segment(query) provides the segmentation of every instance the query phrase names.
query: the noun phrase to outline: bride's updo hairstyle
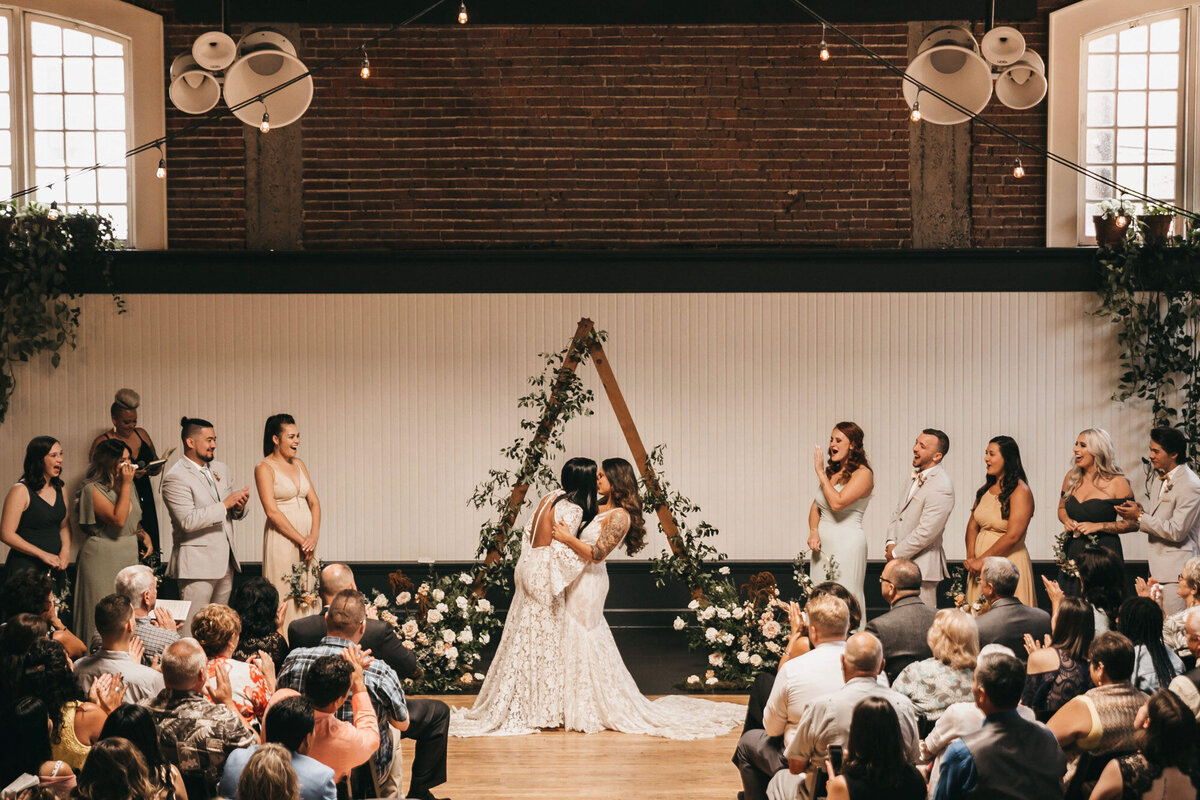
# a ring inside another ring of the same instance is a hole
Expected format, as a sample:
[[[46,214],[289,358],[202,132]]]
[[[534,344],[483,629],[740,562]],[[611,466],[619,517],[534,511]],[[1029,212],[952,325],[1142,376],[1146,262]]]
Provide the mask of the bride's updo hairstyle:
[[[624,541],[626,552],[632,556],[644,548],[645,529],[636,475],[628,461],[620,458],[605,459],[602,463],[603,471],[612,489],[609,502],[626,510],[630,518],[630,526]]]
[[[592,459],[579,457],[567,460],[560,473],[561,487],[565,493],[554,500],[554,505],[563,499],[578,506],[584,511],[580,531],[596,516],[598,510],[596,488],[596,464]]]
[[[833,462],[831,453],[827,454],[828,462],[826,469],[826,475],[831,479],[841,471],[847,481],[859,467],[871,468],[865,452],[864,445],[865,434],[862,428],[852,421],[843,421],[836,424],[834,428],[846,436],[850,446],[849,451],[842,462]]]
[[[296,425],[295,420],[290,414],[280,413],[271,416],[267,418],[264,429],[263,448],[263,453],[264,457],[269,456],[274,452],[275,448],[274,437],[281,435],[282,431],[284,425]]]

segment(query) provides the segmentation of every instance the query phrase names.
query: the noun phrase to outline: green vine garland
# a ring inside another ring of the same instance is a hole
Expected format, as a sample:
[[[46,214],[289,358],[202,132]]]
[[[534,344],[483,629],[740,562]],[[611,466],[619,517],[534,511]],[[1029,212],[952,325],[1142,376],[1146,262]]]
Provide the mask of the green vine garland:
[[[18,362],[28,362],[41,353],[49,352],[52,367],[60,366],[63,346],[75,349],[81,309],[79,303],[86,277],[98,273],[110,288],[112,254],[116,247],[111,220],[85,211],[52,217],[50,210],[35,204],[19,207],[5,203],[0,210],[0,291],[3,305],[0,315],[0,424],[5,419],[16,384],[14,366]],[[127,311],[123,299],[114,292],[113,296],[119,313]]]

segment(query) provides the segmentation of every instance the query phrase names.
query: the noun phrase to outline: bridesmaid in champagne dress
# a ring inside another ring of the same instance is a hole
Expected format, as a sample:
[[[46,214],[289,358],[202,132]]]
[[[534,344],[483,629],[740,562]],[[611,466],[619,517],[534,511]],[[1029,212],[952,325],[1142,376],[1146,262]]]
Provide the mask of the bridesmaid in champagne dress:
[[[264,432],[264,458],[254,470],[259,497],[267,517],[264,533],[263,554],[263,574],[276,588],[282,601],[286,601],[282,629],[286,630],[292,620],[321,612],[321,604],[315,593],[315,568],[304,576],[304,587],[315,599],[305,606],[292,597],[291,577],[295,565],[304,563],[317,564],[316,552],[321,518],[320,503],[305,466],[296,454],[300,441],[300,435],[294,419],[289,414],[277,414],[268,418]]]
[[[1034,501],[1025,476],[1017,443],[1009,436],[997,436],[990,440],[985,455],[987,478],[977,493],[966,533],[967,604],[973,603],[980,595],[979,577],[985,557],[999,556],[1008,558],[1018,569],[1019,579],[1015,597],[1027,606],[1037,607],[1032,561],[1025,544],[1025,536],[1034,511]]]

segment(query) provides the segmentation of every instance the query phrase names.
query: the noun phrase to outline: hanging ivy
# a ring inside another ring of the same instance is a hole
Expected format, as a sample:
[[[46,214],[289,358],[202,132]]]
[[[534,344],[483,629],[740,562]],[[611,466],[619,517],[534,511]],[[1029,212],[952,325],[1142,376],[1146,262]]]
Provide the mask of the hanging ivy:
[[[56,368],[60,365],[63,347],[75,348],[81,310],[79,301],[89,276],[98,274],[110,288],[112,254],[117,246],[110,219],[84,211],[62,215],[34,203],[20,208],[5,203],[0,209],[0,294],[3,310],[0,314],[0,423],[4,422],[16,384],[14,366],[20,362],[27,362],[43,353],[50,353],[50,364]],[[123,299],[113,292],[119,314],[126,311]]]

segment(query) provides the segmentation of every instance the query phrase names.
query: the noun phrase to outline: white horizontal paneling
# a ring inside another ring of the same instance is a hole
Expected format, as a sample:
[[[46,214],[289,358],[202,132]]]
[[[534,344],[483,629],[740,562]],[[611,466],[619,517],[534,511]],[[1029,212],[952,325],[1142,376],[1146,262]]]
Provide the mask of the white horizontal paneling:
[[[45,360],[17,367],[18,389],[0,438],[0,476],[18,478],[25,441],[46,432],[65,443],[69,484],[78,487],[90,440],[108,424],[107,409],[116,388],[131,386],[142,394],[141,420],[160,449],[177,441],[180,415],[203,416],[218,426],[218,458],[229,464],[238,483],[251,484],[266,416],[283,410],[296,416],[302,431],[302,451],[324,506],[321,552],[325,558],[372,561],[470,559],[483,515],[466,506],[474,484],[503,462],[497,452],[520,433],[515,401],[542,363],[537,353],[564,347],[580,316],[589,316],[611,335],[606,348],[646,445],[667,443],[667,479],[704,508],[703,518],[721,528],[720,547],[739,559],[790,559],[807,538],[805,518],[816,488],[811,452],[840,418],[862,424],[878,484],[866,520],[872,558],[879,558],[888,514],[908,479],[911,443],[921,427],[941,427],[953,440],[947,464],[959,496],[946,539],[949,555],[960,559],[970,498],[983,478],[982,453],[989,437],[1005,432],[1019,441],[1038,506],[1028,539],[1034,558],[1051,558],[1058,492],[1077,430],[1094,425],[1109,429],[1140,493],[1140,459],[1149,417],[1144,410],[1110,402],[1117,370],[1114,336],[1107,323],[1086,314],[1096,301],[1088,294],[856,293],[851,294],[509,295],[134,295],[122,317],[102,295],[85,298],[79,347],[54,371]],[[584,368],[584,380],[598,393],[597,415],[572,422],[565,436],[569,455],[629,455],[593,370]],[[259,561],[264,516],[256,502],[247,521],[238,524],[238,556]],[[1143,543],[1127,536],[1127,557],[1144,558]],[[649,540],[655,553],[663,542],[655,530]]]

